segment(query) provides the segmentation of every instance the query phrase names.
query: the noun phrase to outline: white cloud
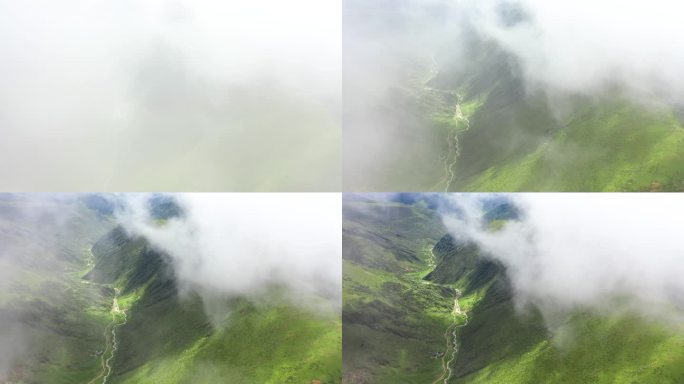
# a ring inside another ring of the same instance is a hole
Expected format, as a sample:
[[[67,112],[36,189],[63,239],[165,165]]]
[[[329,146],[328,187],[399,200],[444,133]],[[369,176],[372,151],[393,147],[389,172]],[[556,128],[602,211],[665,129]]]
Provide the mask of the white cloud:
[[[566,2],[552,2],[539,0],[502,1],[469,2],[463,11],[473,16],[473,26],[483,34],[495,40],[521,60],[528,79],[564,92],[592,93],[601,91],[606,87],[616,84],[641,96],[658,96],[681,102],[684,95],[684,76],[680,70],[684,65],[684,27],[679,16],[683,9],[680,2],[670,0],[642,1],[625,1],[611,0],[598,2],[585,0]],[[511,27],[503,26],[497,13],[497,8],[501,3],[516,4],[528,15],[528,20]]]
[[[549,317],[555,313],[581,308],[610,312],[618,301],[627,300],[635,306],[631,308],[645,316],[667,315],[668,320],[684,321],[684,283],[681,278],[684,273],[684,242],[680,233],[684,225],[684,198],[678,194],[604,194],[529,194],[511,195],[523,209],[524,217],[521,221],[510,222],[497,232],[483,230],[478,219],[471,213],[467,221],[450,215],[444,217],[445,224],[454,235],[464,235],[477,243],[486,254],[504,264],[513,285],[518,305],[535,304]],[[463,200],[456,195],[455,202],[464,206]],[[465,212],[478,212],[472,208]]]
[[[304,194],[181,194],[176,196],[187,213],[183,219],[173,219],[163,226],[153,224],[142,207],[141,200],[130,199],[131,207],[120,219],[132,233],[146,237],[151,244],[169,255],[180,286],[214,295],[218,293],[230,297],[242,296],[257,297],[269,292],[275,287],[286,287],[294,303],[304,306],[319,307],[318,301],[326,300],[328,308],[339,308],[341,297],[341,194]]]

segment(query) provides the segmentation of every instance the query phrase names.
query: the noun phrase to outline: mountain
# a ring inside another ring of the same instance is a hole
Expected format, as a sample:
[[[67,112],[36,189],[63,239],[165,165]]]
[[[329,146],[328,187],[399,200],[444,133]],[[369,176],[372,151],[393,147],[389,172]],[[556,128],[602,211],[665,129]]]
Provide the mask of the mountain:
[[[684,381],[684,331],[637,316],[628,311],[604,312],[579,308],[557,319],[553,328],[535,306],[519,308],[505,266],[490,258],[475,244],[449,233],[441,223],[439,211],[424,204],[399,203],[382,195],[367,194],[365,200],[358,198],[344,202],[344,247],[343,288],[344,382],[352,384],[371,383],[626,383],[676,383]],[[505,200],[489,199],[481,202],[493,232],[510,220],[517,220],[521,214]],[[453,344],[455,337],[457,347],[455,354]]]
[[[132,235],[112,216],[100,209],[91,209],[93,199],[72,199],[54,207],[54,216],[65,216],[68,210],[76,215],[47,242],[36,242],[57,227],[35,220],[35,215],[42,215],[42,197],[31,197],[23,204],[9,203],[3,207],[8,211],[29,211],[25,226],[12,214],[2,214],[0,233],[9,239],[14,249],[4,253],[5,258],[22,267],[22,275],[16,277],[11,288],[3,286],[0,290],[1,338],[11,340],[10,332],[19,328],[21,337],[8,351],[13,357],[3,360],[3,379],[11,383],[109,383],[339,383],[341,374],[341,321],[339,316],[323,311],[316,313],[295,305],[280,292],[269,292],[267,297],[230,297],[208,288],[188,286],[177,279],[174,265],[167,255],[154,247],[143,237]],[[149,206],[159,220],[181,214],[172,201],[154,195]],[[53,262],[45,256],[54,253],[63,259]],[[105,205],[98,199],[98,207]],[[40,246],[40,253],[32,252]]]

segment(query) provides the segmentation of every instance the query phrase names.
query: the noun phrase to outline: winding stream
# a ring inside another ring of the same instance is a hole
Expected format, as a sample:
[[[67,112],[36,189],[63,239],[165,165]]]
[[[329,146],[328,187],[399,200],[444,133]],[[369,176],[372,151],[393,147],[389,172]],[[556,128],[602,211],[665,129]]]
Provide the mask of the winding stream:
[[[101,372],[86,384],[93,384],[98,383],[101,378],[101,384],[106,384],[111,374],[112,370],[111,361],[115,356],[118,349],[119,343],[116,332],[117,328],[127,324],[127,316],[124,310],[121,310],[119,306],[118,299],[120,292],[119,288],[114,288],[114,294],[111,311],[112,317],[112,321],[104,328],[105,347],[101,356]],[[94,257],[92,254],[92,250],[89,250],[87,265],[91,268],[94,264]],[[123,315],[123,322],[117,322],[117,315]],[[94,284],[102,286],[106,285],[99,284],[84,280],[83,282],[87,284]],[[110,351],[109,357],[105,358],[107,351]]]
[[[455,359],[458,351],[457,329],[466,326],[468,323],[468,317],[466,313],[462,311],[459,304],[458,299],[462,293],[457,289],[455,289],[454,307],[452,313],[454,320],[452,334],[452,351],[453,351],[451,359],[446,363],[446,368],[448,373],[446,377],[443,382],[444,384],[448,384],[448,380],[452,377],[453,373],[452,369],[451,364]],[[463,324],[457,324],[457,316],[463,316],[465,320]]]
[[[457,329],[464,327],[468,324],[468,316],[466,312],[461,309],[458,299],[460,298],[461,294],[460,290],[454,288],[454,304],[452,312],[451,312],[453,320],[451,324],[446,329],[444,334],[445,342],[445,352],[442,356],[442,374],[431,383],[433,384],[437,384],[441,381],[445,384],[447,384],[453,375],[453,369],[451,366],[457,355],[458,351]],[[432,247],[430,250],[431,257],[431,261],[429,264],[434,265],[436,260]],[[463,324],[458,324],[458,317],[460,316],[464,318]],[[446,359],[450,351],[452,352],[451,357],[447,362]]]
[[[437,184],[437,186],[445,182],[444,192],[448,192],[455,176],[453,168],[461,152],[461,149],[458,135],[470,129],[470,123],[468,118],[463,114],[461,106],[463,99],[463,95],[453,90],[447,90],[435,88],[428,85],[429,81],[437,75],[438,71],[438,64],[433,53],[431,57],[431,62],[429,72],[427,79],[423,84],[424,90],[428,91],[441,93],[456,96],[457,100],[454,110],[453,120],[459,123],[463,122],[462,129],[456,128],[451,130],[447,135],[446,139],[448,146],[448,153],[439,158],[443,160],[444,170],[444,175]]]
[[[463,97],[459,93],[457,96],[458,100],[455,109],[453,119],[457,122],[463,122],[463,129],[456,132],[453,131],[448,134],[454,136],[451,142],[447,139],[449,143],[449,153],[445,158],[445,164],[447,172],[447,177],[448,179],[445,186],[444,193],[448,192],[454,177],[453,167],[461,153],[461,149],[459,139],[459,135],[469,130],[470,126],[469,119],[462,113],[461,104]],[[453,147],[453,154],[452,161],[446,165],[452,152]]]

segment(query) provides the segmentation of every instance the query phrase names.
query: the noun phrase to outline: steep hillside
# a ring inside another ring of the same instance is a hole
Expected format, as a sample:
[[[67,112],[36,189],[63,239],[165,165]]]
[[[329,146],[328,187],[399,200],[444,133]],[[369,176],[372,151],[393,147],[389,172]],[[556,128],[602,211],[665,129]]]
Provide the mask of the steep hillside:
[[[219,380],[237,383],[309,383],[317,379],[324,383],[339,382],[340,370],[340,321],[332,315],[313,315],[307,311],[291,305],[283,298],[263,301],[246,298],[223,298],[217,292],[215,306],[219,307],[217,320],[206,314],[211,310],[198,294],[178,287],[166,257],[152,248],[144,239],[130,237],[120,228],[116,228],[92,247],[96,265],[88,276],[98,283],[111,284],[122,292],[118,302],[127,315],[127,322],[119,328],[120,345],[112,364],[111,383],[211,383]]]

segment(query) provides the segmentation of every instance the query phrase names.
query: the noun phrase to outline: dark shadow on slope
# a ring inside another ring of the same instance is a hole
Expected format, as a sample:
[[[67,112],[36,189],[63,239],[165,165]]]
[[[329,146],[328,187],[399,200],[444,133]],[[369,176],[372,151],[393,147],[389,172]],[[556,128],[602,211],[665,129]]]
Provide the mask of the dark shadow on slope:
[[[535,312],[522,315],[516,311],[513,304],[510,285],[500,275],[492,284],[484,297],[469,314],[469,321],[468,326],[462,328],[460,336],[461,344],[455,365],[456,377],[461,378],[507,358],[521,356],[547,338],[547,333],[540,314]]]
[[[447,61],[440,65],[440,73],[432,82],[436,87],[453,90],[465,89],[464,100],[465,104],[482,98],[484,102],[469,119],[469,130],[459,135],[461,153],[456,164],[457,183],[462,183],[481,173],[492,166],[505,164],[511,160],[520,158],[533,152],[543,143],[549,140],[562,126],[550,108],[545,95],[527,88],[523,73],[517,60],[494,42],[484,40],[475,33],[464,34],[465,54],[467,61]]]
[[[128,323],[120,329],[120,346],[114,366],[114,377],[119,376],[140,367],[146,363],[165,356],[176,356],[198,340],[212,333],[212,327],[209,320],[206,316],[201,302],[198,297],[188,299],[181,301],[174,281],[170,278],[166,278],[156,275],[154,279],[146,289],[144,295],[128,312]]]

